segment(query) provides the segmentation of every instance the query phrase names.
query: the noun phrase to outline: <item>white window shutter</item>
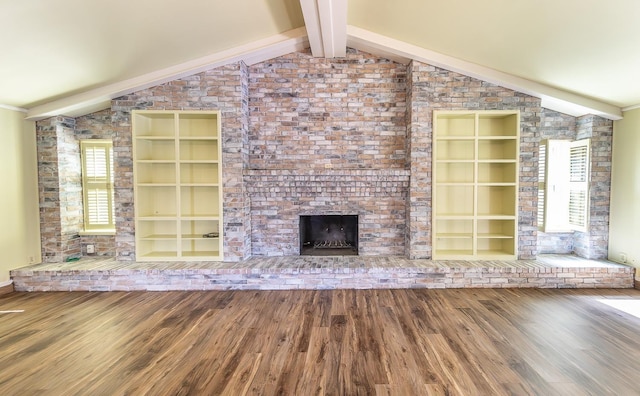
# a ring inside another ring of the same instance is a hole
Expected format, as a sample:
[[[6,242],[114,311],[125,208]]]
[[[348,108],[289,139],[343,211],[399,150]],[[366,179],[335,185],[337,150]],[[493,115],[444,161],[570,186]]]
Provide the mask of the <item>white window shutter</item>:
[[[115,228],[113,217],[113,165],[112,142],[103,140],[85,140],[81,142],[81,148],[83,171],[82,177],[83,187],[85,231],[109,230]]]
[[[571,142],[570,146],[569,187],[569,223],[576,231],[587,231],[589,218],[589,201],[590,141],[587,139],[574,142]]]
[[[546,192],[547,146],[547,141],[545,140],[540,143],[539,148],[539,156],[538,179],[538,200],[537,217],[538,229],[542,231],[545,229]]]

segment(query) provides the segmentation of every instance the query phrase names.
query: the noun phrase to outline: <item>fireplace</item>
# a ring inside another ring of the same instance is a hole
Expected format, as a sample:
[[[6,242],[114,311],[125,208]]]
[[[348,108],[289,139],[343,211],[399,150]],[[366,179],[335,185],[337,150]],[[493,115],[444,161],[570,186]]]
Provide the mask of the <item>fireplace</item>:
[[[300,255],[328,256],[353,255],[358,255],[358,215],[309,215],[307,216],[300,216]]]

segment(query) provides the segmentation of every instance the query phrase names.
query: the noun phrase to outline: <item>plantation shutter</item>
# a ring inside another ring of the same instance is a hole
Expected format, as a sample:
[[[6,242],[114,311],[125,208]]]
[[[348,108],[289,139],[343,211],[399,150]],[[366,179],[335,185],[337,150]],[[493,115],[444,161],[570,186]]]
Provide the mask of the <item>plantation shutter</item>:
[[[114,229],[113,212],[113,165],[112,142],[103,140],[86,140],[81,142],[81,150],[83,170],[82,180],[83,184],[84,211],[85,231]]]
[[[569,187],[569,223],[576,231],[586,231],[588,223],[589,183],[589,175],[590,161],[589,156],[590,148],[589,139],[571,142],[570,148]]]
[[[540,142],[539,151],[538,183],[538,210],[537,214],[538,230],[544,230],[545,224],[545,212],[546,190],[547,151],[547,140]]]

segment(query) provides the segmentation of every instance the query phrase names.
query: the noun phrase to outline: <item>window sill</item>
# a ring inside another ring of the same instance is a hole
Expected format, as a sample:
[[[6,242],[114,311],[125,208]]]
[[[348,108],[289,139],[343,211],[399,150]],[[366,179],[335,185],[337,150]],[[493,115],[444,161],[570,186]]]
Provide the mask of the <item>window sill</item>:
[[[106,229],[104,230],[90,230],[80,231],[79,234],[81,236],[102,236],[107,235],[105,236],[115,235],[117,230],[113,229]]]

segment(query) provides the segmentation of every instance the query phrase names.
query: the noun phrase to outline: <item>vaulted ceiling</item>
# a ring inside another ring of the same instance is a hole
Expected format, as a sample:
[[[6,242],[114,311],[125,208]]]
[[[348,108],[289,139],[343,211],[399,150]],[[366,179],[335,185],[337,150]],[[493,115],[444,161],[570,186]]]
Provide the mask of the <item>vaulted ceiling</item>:
[[[621,118],[622,110],[640,105],[640,83],[637,78],[640,62],[640,3],[636,0],[487,0],[402,0],[94,0],[10,1],[0,1],[0,106],[26,109],[28,117],[35,119],[58,114],[77,115],[105,107],[110,99],[129,92],[238,60],[251,64],[310,46],[315,57],[340,57],[349,46],[405,62],[415,59],[486,80],[542,98],[544,106],[575,115],[591,113],[614,119]]]

